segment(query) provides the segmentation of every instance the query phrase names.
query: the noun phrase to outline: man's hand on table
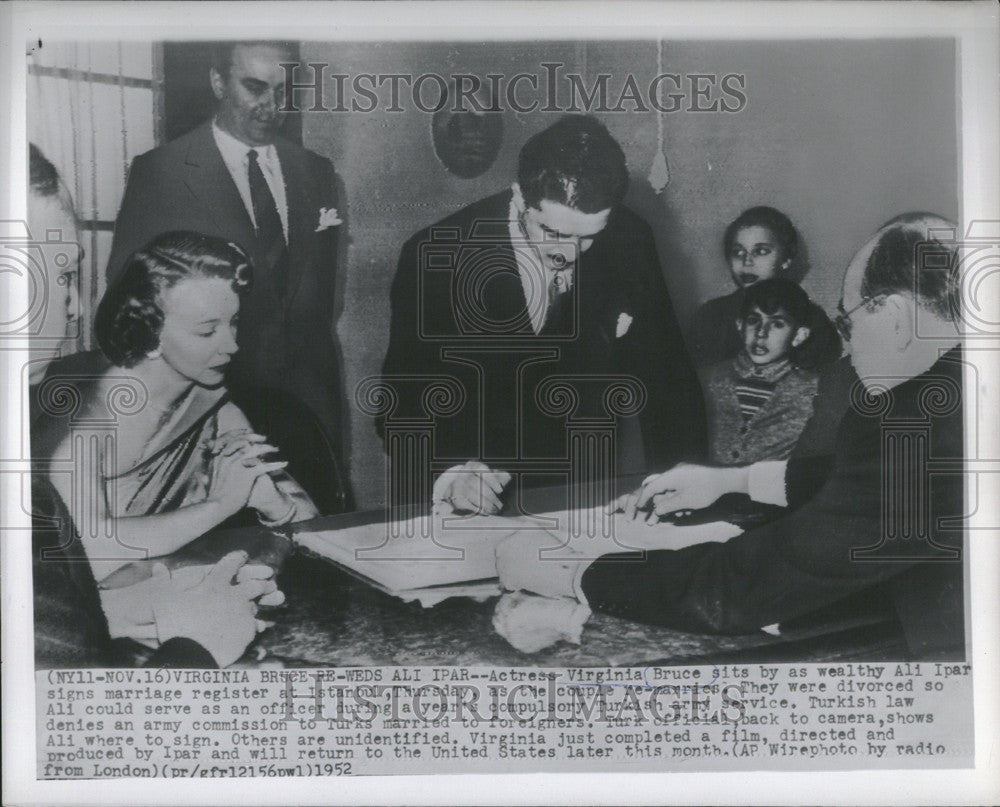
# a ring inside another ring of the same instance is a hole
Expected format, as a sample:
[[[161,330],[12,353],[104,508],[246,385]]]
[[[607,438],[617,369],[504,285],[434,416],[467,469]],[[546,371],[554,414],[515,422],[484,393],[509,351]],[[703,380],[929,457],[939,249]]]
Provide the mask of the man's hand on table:
[[[473,460],[453,467],[444,472],[435,482],[433,490],[433,505],[435,513],[444,514],[455,512],[463,512],[476,514],[495,515],[502,510],[503,504],[500,498],[506,486],[511,480],[510,473],[492,470],[482,462]]]
[[[650,524],[657,523],[665,516],[671,513],[702,509],[711,505],[727,493],[746,493],[748,486],[748,469],[744,467],[712,467],[682,463],[665,472],[647,477],[639,489],[621,496],[608,506],[608,513],[621,512],[629,519],[643,518]]]
[[[151,584],[152,609],[158,637],[162,644],[174,637],[190,638],[206,649],[221,667],[229,666],[240,657],[258,632],[268,627],[268,623],[256,619],[258,605],[280,605],[285,599],[273,580],[274,572],[269,566],[247,563],[247,552],[237,551],[228,554],[213,566],[189,566],[169,571],[164,564],[155,564]]]

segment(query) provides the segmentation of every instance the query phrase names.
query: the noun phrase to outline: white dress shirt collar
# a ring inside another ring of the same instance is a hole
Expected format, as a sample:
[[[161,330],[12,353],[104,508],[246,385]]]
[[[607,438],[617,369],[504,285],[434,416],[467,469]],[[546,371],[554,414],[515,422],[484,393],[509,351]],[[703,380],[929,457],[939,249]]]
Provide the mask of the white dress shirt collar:
[[[225,131],[213,119],[212,126],[213,137],[225,164],[237,187],[251,221],[256,226],[250,191],[248,173],[248,153],[252,149],[258,153],[258,162],[275,202],[287,242],[288,238],[288,220],[287,199],[281,166],[276,147],[272,144],[260,146],[249,146]]]
[[[263,163],[277,160],[276,150],[273,144],[269,144],[261,146],[249,146],[221,128],[214,119],[212,125],[213,135],[225,162],[230,162],[246,164],[248,152],[252,149],[257,152],[259,161],[263,166]]]
[[[553,279],[552,273],[546,270],[534,245],[530,243],[521,225],[520,214],[512,194],[508,214],[508,230],[532,328],[535,334],[540,334],[545,322],[549,306],[549,288]],[[565,282],[560,293],[567,291],[572,287],[572,269],[563,274]]]

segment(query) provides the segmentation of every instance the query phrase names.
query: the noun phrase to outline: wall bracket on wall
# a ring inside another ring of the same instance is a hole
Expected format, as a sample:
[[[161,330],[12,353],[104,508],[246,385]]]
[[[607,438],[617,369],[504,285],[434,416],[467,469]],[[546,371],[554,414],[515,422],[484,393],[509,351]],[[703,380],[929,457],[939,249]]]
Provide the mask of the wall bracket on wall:
[[[665,188],[671,179],[665,153],[664,112],[658,110],[657,117],[657,151],[648,178],[653,190],[659,195]],[[660,76],[663,72],[662,58],[663,54],[663,40],[657,40],[657,71],[656,75]]]

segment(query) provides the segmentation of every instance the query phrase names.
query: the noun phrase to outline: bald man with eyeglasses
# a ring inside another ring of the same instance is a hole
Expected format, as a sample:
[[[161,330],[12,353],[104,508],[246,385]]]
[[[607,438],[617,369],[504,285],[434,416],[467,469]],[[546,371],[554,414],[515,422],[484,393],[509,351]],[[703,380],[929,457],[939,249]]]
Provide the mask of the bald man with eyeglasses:
[[[783,623],[840,608],[855,616],[869,616],[883,608],[896,619],[907,653],[914,658],[964,658],[963,477],[962,356],[959,325],[959,263],[953,222],[925,213],[901,215],[884,226],[858,251],[845,274],[838,327],[848,342],[851,362],[858,375],[830,455],[728,468],[682,465],[648,478],[638,490],[620,497],[609,509],[653,523],[676,512],[706,508],[726,493],[745,493],[756,501],[789,508],[780,518],[725,540],[648,553],[643,557],[608,554],[595,561],[583,558],[545,564],[532,552],[499,552],[498,567],[504,588],[578,599],[597,611],[694,632],[745,634],[765,629],[780,632]]]

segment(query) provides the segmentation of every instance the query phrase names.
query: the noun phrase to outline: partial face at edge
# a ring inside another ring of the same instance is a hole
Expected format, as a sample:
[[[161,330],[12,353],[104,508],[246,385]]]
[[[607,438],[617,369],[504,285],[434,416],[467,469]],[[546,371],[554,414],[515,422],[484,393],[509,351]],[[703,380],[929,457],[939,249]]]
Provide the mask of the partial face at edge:
[[[36,292],[44,296],[45,305],[39,309],[43,318],[41,323],[33,327],[29,345],[29,355],[33,361],[30,370],[30,383],[37,383],[44,375],[49,362],[56,357],[78,336],[79,310],[79,269],[83,254],[74,214],[68,193],[63,188],[59,194],[50,196],[28,194],[28,222],[33,241],[49,244],[55,241],[62,242],[56,246],[43,248],[45,278],[39,278],[45,286]]]

